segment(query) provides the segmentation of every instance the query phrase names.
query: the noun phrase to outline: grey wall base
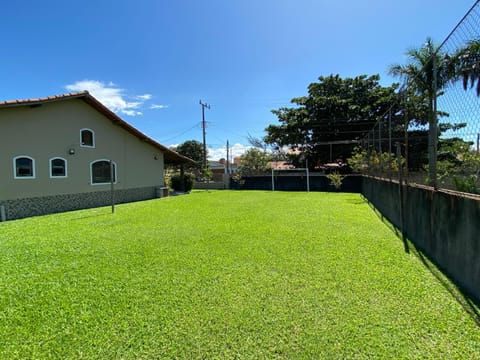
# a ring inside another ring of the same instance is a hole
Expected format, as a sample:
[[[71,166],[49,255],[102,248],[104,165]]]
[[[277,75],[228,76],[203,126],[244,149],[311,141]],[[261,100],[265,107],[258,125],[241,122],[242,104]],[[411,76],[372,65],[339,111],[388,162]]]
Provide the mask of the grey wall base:
[[[0,201],[0,206],[4,206],[5,210],[6,220],[11,220],[34,216],[96,207],[107,206],[111,204],[111,191],[96,191],[96,192],[38,197],[13,200]],[[123,190],[115,190],[114,197],[116,204],[150,199],[158,197],[158,193],[155,187],[146,187]]]
[[[400,195],[398,183],[367,177],[363,178],[363,195],[390,221],[398,228],[426,255],[432,260],[453,280],[475,298],[480,303],[480,198],[447,192],[434,190],[426,187],[403,186],[403,198],[404,212],[403,226],[400,214]]]

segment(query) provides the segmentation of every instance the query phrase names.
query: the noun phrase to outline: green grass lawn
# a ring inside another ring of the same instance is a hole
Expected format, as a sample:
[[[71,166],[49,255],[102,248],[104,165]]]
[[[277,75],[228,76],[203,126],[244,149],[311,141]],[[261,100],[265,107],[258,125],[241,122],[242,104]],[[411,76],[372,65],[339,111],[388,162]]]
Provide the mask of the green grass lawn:
[[[123,359],[221,359],[244,358],[252,359],[389,358],[480,359],[480,329],[477,318],[466,311],[440,280],[412,253],[405,253],[403,243],[357,194],[349,194],[225,191],[198,191],[188,195],[116,206],[116,213],[112,215],[109,208],[94,209],[0,223],[0,358]]]

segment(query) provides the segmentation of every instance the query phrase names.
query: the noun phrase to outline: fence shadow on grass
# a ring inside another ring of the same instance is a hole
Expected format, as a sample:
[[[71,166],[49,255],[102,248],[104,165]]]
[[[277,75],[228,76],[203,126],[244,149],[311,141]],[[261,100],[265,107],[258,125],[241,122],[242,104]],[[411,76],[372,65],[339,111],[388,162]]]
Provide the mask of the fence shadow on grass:
[[[406,253],[413,253],[439,282],[463,308],[470,316],[475,323],[480,327],[480,302],[476,301],[461,285],[457,284],[442,271],[439,266],[420,249],[415,244],[412,240],[411,240],[376,208],[366,198],[362,196],[365,202],[367,202],[374,212],[379,218],[398,238],[402,240],[404,247]]]
[[[391,231],[395,233],[396,236],[402,240],[404,246],[404,250],[406,253],[410,253],[410,249],[409,242],[405,234],[402,230],[397,227],[376,208],[367,198],[362,195],[363,202],[366,202],[380,219]]]
[[[366,202],[362,199],[347,199],[346,202],[353,205],[362,205]]]
[[[413,243],[411,241],[412,248],[414,249],[413,253],[420,259],[422,263],[437,279],[442,285],[467,312],[480,328],[480,312],[479,310],[480,304],[474,300],[474,298],[470,296],[466,290],[459,285],[456,285],[445,273],[440,270],[440,268]]]

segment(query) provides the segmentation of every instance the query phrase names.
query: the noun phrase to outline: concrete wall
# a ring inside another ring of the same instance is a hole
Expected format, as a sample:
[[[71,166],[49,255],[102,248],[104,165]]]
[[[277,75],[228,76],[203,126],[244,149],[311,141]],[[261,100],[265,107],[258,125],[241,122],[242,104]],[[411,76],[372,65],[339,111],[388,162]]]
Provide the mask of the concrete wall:
[[[480,197],[470,196],[454,193],[434,190],[426,187],[403,186],[403,196],[404,214],[403,227],[400,215],[400,199],[398,183],[368,177],[364,177],[362,193],[380,212],[396,226],[403,231],[408,238],[458,284],[479,301],[480,297]]]
[[[5,210],[6,220],[11,220],[28,217],[75,210],[89,208],[111,205],[111,191],[97,191],[95,192],[57,195],[0,201],[0,207],[3,206]],[[115,204],[150,199],[161,197],[155,187],[145,187],[125,190],[114,190]]]

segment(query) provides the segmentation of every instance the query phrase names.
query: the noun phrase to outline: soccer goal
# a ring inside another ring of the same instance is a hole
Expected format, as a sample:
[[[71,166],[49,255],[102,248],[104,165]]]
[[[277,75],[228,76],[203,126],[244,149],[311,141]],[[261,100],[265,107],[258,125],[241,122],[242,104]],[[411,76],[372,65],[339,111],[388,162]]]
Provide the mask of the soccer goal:
[[[288,175],[293,176],[300,174],[301,175],[306,175],[306,191],[310,193],[310,188],[309,169],[307,168],[283,169],[273,169],[272,167],[271,183],[272,181],[272,191],[275,191],[275,174],[278,174],[277,175],[282,172],[288,173]]]

